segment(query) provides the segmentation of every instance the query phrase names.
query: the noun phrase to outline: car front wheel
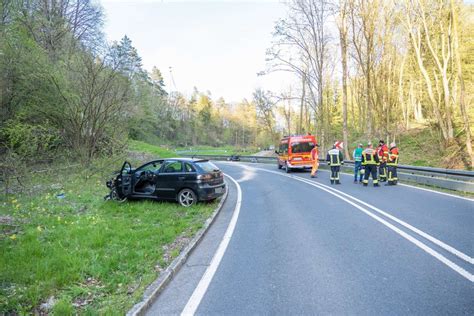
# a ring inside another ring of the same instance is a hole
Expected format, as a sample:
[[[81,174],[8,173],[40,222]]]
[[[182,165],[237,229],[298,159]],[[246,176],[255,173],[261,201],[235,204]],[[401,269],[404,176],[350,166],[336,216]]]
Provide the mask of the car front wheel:
[[[182,189],[178,194],[178,200],[179,204],[185,207],[188,207],[196,203],[197,201],[197,196],[192,189]]]

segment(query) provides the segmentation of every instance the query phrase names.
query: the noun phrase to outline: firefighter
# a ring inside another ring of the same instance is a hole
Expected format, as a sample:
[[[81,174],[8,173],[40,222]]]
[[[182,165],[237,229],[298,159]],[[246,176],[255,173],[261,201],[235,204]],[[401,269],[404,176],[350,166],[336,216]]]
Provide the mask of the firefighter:
[[[311,178],[315,178],[316,177],[316,173],[318,169],[319,165],[319,152],[318,148],[319,146],[320,145],[316,144],[315,145],[311,151],[312,168],[311,171]]]
[[[388,168],[388,183],[385,185],[396,185],[398,181],[397,174],[397,169],[399,157],[399,152],[395,142],[390,143],[390,149],[389,151],[387,164]]]
[[[379,146],[377,148],[377,154],[380,162],[379,169],[379,177],[381,182],[383,182],[387,181],[387,165],[386,165],[388,158],[388,148],[384,140],[380,140],[379,142]]]
[[[364,175],[363,185],[366,186],[368,185],[368,180],[371,173],[374,187],[378,187],[379,186],[378,182],[377,173],[377,167],[379,164],[379,159],[376,151],[374,150],[371,142],[368,142],[367,148],[363,151],[362,156],[362,166],[363,166],[365,170]]]
[[[363,146],[362,144],[358,144],[358,147],[354,150],[353,154],[354,164],[354,183],[357,183],[357,179],[359,174],[359,182],[362,183],[363,173],[361,169],[362,169],[362,164],[361,166],[362,158]]]
[[[328,151],[326,159],[331,169],[331,174],[330,178],[331,184],[340,184],[339,171],[340,173],[340,167],[343,163],[343,155],[341,151],[340,152],[340,148],[342,148],[342,143],[340,142],[336,142],[333,146],[331,150]]]

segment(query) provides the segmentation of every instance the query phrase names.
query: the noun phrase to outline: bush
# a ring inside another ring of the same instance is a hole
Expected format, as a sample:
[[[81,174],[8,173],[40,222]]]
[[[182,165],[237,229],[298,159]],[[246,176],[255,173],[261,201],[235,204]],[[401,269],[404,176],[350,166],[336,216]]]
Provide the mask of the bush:
[[[36,125],[29,123],[24,123],[17,119],[7,122],[2,132],[4,138],[6,143],[4,147],[8,148],[21,157],[28,159],[48,156],[57,148],[61,141],[60,134],[57,129],[47,124],[41,125]]]

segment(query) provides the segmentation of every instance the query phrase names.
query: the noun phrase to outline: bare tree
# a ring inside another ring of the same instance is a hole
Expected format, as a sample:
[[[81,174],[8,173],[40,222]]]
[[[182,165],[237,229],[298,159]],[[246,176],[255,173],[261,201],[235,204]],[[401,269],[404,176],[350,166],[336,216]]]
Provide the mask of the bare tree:
[[[266,92],[261,89],[256,89],[253,94],[253,101],[255,105],[257,112],[257,116],[258,120],[263,127],[273,139],[275,136],[275,124],[274,103],[270,99],[270,93]]]
[[[324,92],[324,72],[326,67],[327,51],[329,39],[327,31],[327,25],[330,14],[329,2],[322,0],[294,0],[289,2],[289,15],[287,19],[281,20],[277,23],[274,34],[275,40],[272,47],[267,52],[270,71],[287,71],[295,73],[303,82],[305,98],[315,114],[313,117],[314,121],[314,125],[318,128],[321,138],[321,144],[326,142],[324,125],[326,127],[324,112],[322,111]]]
[[[458,6],[454,4],[454,0],[450,0],[450,16],[452,21],[453,29],[452,36],[454,57],[456,65],[456,71],[460,86],[459,104],[463,121],[466,138],[466,147],[470,160],[470,167],[474,169],[474,151],[473,153],[470,125],[466,102],[465,91],[465,86],[464,79],[462,71],[461,56],[459,44],[459,38],[457,26],[458,26],[458,15],[457,10]]]
[[[342,103],[343,119],[343,141],[345,145],[344,150],[345,159],[349,160],[350,159],[348,147],[348,119],[347,114],[348,94],[347,90],[348,72],[347,58],[348,40],[347,18],[348,16],[348,3],[344,0],[340,0],[339,3],[337,22],[339,32],[340,46],[341,55],[342,75],[342,87],[343,99]]]

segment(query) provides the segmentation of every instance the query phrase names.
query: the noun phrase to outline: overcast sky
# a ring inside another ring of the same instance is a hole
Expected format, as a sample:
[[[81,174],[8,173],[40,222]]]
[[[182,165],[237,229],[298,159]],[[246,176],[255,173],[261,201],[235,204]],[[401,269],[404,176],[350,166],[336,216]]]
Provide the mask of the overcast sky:
[[[277,91],[289,85],[288,74],[283,74],[257,77],[257,72],[265,69],[265,52],[271,43],[274,24],[276,20],[285,16],[285,7],[279,0],[255,0],[251,1],[227,0],[163,0],[101,0],[106,15],[105,32],[109,41],[120,40],[125,34],[130,37],[142,58],[145,69],[149,70],[156,65],[163,73],[167,90],[179,90],[189,95],[195,86],[201,91],[210,91],[214,99],[222,96],[228,101],[239,101],[245,98],[251,98],[252,92],[256,87]],[[175,86],[170,77],[170,66],[174,78]]]

